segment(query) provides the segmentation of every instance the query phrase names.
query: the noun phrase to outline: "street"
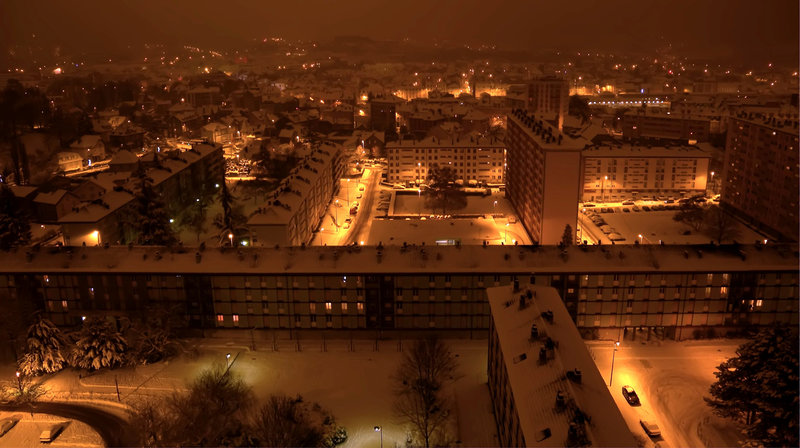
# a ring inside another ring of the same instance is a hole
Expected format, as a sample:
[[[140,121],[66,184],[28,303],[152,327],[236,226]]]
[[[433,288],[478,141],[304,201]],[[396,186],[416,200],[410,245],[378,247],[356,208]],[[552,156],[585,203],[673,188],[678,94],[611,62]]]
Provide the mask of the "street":
[[[609,390],[634,435],[640,439],[648,439],[639,423],[639,419],[651,419],[661,428],[662,436],[651,440],[663,447],[731,447],[738,446],[738,428],[732,421],[715,416],[702,398],[708,395],[709,387],[715,379],[713,373],[717,365],[735,355],[735,351],[742,340],[713,340],[700,342],[690,341],[685,342],[663,341],[659,344],[642,345],[638,342],[623,341],[614,358],[613,383]],[[610,379],[613,349],[613,341],[591,341],[586,344],[594,356],[597,367],[608,383]],[[620,392],[623,385],[633,386],[640,398],[641,406],[630,406]]]

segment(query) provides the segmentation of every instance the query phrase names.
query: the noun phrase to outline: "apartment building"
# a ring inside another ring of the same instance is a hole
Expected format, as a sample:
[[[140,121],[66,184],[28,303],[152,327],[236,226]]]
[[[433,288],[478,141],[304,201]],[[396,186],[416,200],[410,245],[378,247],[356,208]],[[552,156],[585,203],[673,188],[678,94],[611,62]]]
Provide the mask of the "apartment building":
[[[250,231],[253,246],[298,246],[308,243],[334,195],[335,181],[341,175],[339,158],[340,147],[327,145],[309,153],[273,193],[273,197],[262,207],[257,210],[247,221],[247,227]]]
[[[488,347],[488,383],[500,445],[504,447],[566,446],[635,447],[637,443],[630,432],[578,330],[571,319],[555,288],[526,285],[521,289],[509,287],[488,288],[487,293],[491,312]],[[587,430],[590,421],[592,430]]]
[[[58,219],[66,245],[114,243],[129,241],[126,220],[130,219],[137,182],[131,175],[141,161],[128,151],[121,151],[112,159],[109,170],[90,177],[93,193]],[[201,191],[216,188],[224,181],[224,160],[221,146],[199,144],[188,150],[162,154],[158,159],[157,167],[151,155],[147,176],[153,180],[153,188],[169,208],[179,211],[194,203]]]
[[[562,78],[551,76],[537,78],[527,83],[528,91],[526,107],[528,111],[542,117],[547,117],[548,121],[552,119],[555,127],[560,131],[563,129],[563,123],[568,111],[569,97],[569,86],[567,80]]]
[[[762,115],[741,114],[731,120],[728,130],[722,181],[721,201],[724,206],[748,222],[781,240],[798,241],[798,190],[800,183],[798,132],[798,121]]]
[[[560,242],[566,226],[576,229],[578,204],[581,194],[581,153],[585,145],[585,140],[572,138],[563,134],[547,122],[520,109],[515,109],[508,117],[508,130],[506,138],[507,152],[506,195],[513,205],[532,240],[541,244],[556,244]]]
[[[685,339],[710,329],[721,332],[746,326],[798,325],[798,254],[796,246],[574,246],[565,254],[556,247],[515,246],[361,247],[285,247],[171,251],[156,247],[79,247],[10,253],[0,259],[0,297],[31,301],[43,309],[45,316],[60,325],[75,325],[86,315],[133,317],[145,314],[152,305],[161,303],[175,308],[190,328],[254,328],[276,330],[327,328],[334,330],[412,330],[416,329],[487,330],[491,317],[485,288],[512,284],[515,280],[556,289],[576,327],[590,335],[601,330],[621,335],[640,329],[659,337]]]
[[[678,140],[684,142],[704,142],[709,141],[713,121],[717,130],[719,126],[719,120],[713,120],[707,117],[698,117],[681,114],[673,114],[669,111],[655,110],[651,108],[642,108],[625,113],[622,119],[623,140],[638,140],[642,139],[657,140]]]
[[[620,146],[595,146],[586,148],[582,154],[582,202],[613,202],[638,199],[645,197],[684,197],[706,193],[711,155],[697,148],[688,146],[647,147],[636,145],[622,145]]]
[[[425,183],[431,170],[435,166],[452,168],[457,178],[466,182],[504,183],[506,150],[504,141],[474,135],[448,138],[429,137],[422,140],[406,139],[387,143],[386,148],[388,165],[387,180],[393,182]]]

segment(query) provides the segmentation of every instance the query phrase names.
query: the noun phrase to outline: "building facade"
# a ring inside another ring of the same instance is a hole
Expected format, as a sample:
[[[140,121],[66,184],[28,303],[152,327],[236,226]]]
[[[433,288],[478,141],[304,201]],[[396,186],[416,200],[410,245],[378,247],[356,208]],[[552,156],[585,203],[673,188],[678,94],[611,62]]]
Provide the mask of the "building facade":
[[[527,110],[539,116],[549,117],[555,117],[555,126],[559,131],[563,129],[563,123],[568,111],[569,97],[569,86],[567,80],[559,77],[542,77],[531,81],[528,84]]]
[[[683,197],[706,193],[711,155],[697,148],[685,146],[673,147],[606,146],[585,148],[582,155],[582,202],[613,202],[643,198],[674,197]]]
[[[800,174],[798,136],[798,121],[741,115],[732,119],[728,130],[722,186],[721,201],[725,207],[752,224],[782,240],[798,241],[798,189],[800,185]]]
[[[639,140],[643,139],[658,140],[672,140],[691,143],[696,142],[709,142],[712,120],[706,117],[696,117],[685,115],[674,115],[669,112],[657,111],[650,109],[641,109],[627,112],[622,118],[623,140]],[[716,127],[719,128],[719,120],[716,120]]]
[[[435,166],[452,168],[457,178],[465,182],[474,181],[488,183],[504,183],[506,149],[504,142],[494,139],[472,136],[449,139],[443,139],[432,137],[421,140],[404,140],[388,143],[386,147],[388,166],[387,181],[394,182],[426,183],[430,170]]]
[[[532,240],[541,244],[558,244],[567,225],[576,228],[578,205],[581,193],[581,152],[585,145],[583,140],[573,139],[560,133],[557,129],[546,122],[517,108],[508,117],[508,130],[506,138],[507,152],[506,195],[513,205]]]
[[[745,326],[798,325],[798,258],[796,246],[644,246],[594,246],[570,249],[565,256],[557,247],[510,246],[416,247],[304,247],[169,251],[165,248],[75,247],[49,251],[9,253],[0,260],[0,298],[31,300],[43,309],[45,316],[60,325],[75,325],[88,314],[128,317],[141,315],[157,303],[168,306],[186,319],[187,328],[221,328],[375,330],[447,329],[460,330],[487,330],[490,318],[486,287],[509,285],[515,280],[556,288],[574,324],[583,332],[613,331],[615,336],[642,330],[659,337],[684,339],[709,329],[720,332]]]

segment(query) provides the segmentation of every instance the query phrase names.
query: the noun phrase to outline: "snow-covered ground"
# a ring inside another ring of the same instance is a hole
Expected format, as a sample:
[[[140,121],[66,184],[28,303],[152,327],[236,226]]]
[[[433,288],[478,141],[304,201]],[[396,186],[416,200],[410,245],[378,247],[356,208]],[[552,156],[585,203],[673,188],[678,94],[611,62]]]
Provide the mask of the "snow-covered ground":
[[[641,244],[657,244],[662,241],[666,244],[707,244],[713,238],[703,233],[696,231],[685,224],[674,221],[675,210],[603,213],[595,207],[594,211],[605,220],[607,224],[624,237],[625,241],[618,242],[615,244],[632,244],[636,241],[640,241],[638,234],[642,235]],[[750,243],[763,240],[765,237],[736,221],[739,229],[739,235],[736,240],[743,243]],[[600,232],[595,232],[598,236],[607,237]],[[682,235],[686,230],[691,232],[687,235]],[[607,244],[605,238],[602,244]]]
[[[507,244],[530,244],[530,240],[520,222],[508,223],[507,219],[501,218],[496,219],[492,218],[459,219],[455,218],[441,219],[422,219],[410,218],[408,220],[398,219],[377,220],[373,221],[367,244],[376,245],[381,242],[385,245],[403,245],[401,243],[435,245],[437,240],[460,240],[463,245],[481,245],[485,241],[492,245]]]
[[[346,339],[322,340],[297,340],[277,340],[275,348],[272,341],[257,341],[255,352],[246,344],[223,343],[221,339],[190,340],[197,345],[196,354],[149,366],[104,371],[80,378],[75,371],[68,370],[49,377],[46,383],[51,395],[66,399],[117,401],[115,378],[119,383],[122,404],[134,404],[149,397],[163,396],[183,387],[202,370],[216,362],[226,363],[226,353],[231,353],[232,369],[241,374],[261,400],[274,393],[283,393],[293,396],[299,394],[309,401],[315,401],[330,410],[340,424],[346,427],[349,437],[345,447],[379,447],[380,435],[373,430],[376,425],[383,428],[383,442],[386,447],[405,446],[406,430],[393,414],[392,376],[402,357],[399,340],[384,340],[375,345],[375,340],[355,339],[352,352],[349,348],[351,341]],[[452,388],[456,405],[455,421],[461,446],[496,446],[495,428],[486,381],[487,340],[447,340],[460,363],[459,377]],[[402,348],[407,347],[411,340],[402,340]]]
[[[456,215],[494,214],[511,215],[515,214],[513,207],[504,196],[504,194],[494,190],[493,194],[484,196],[480,195],[467,195],[467,203],[465,207],[457,210],[447,210],[447,214]],[[442,210],[434,210],[425,206],[426,198],[417,194],[417,190],[411,189],[412,190],[400,191],[395,190],[395,199],[393,213],[395,215],[406,215],[411,216],[422,215],[441,214]]]
[[[663,447],[728,447],[739,446],[739,428],[732,422],[714,415],[703,399],[715,379],[713,373],[717,365],[735,355],[735,350],[744,341],[738,340],[719,339],[702,341],[664,341],[643,343],[639,341],[623,341],[614,358],[613,382],[610,391],[634,435],[644,440],[649,440],[648,446],[652,447],[656,441]],[[587,344],[595,359],[596,365],[608,384],[610,377],[614,343],[610,341],[592,341]],[[649,439],[638,422],[644,415],[652,418],[661,429],[662,437]],[[636,390],[642,406],[630,406],[620,392],[623,385],[630,385]]]
[[[47,445],[55,448],[64,447],[83,447],[88,448],[105,446],[101,437],[89,426],[81,422],[47,414],[20,412],[10,412],[0,411],[0,419],[12,417],[19,420],[11,430],[0,438],[0,447],[29,447],[42,445],[39,440],[41,432],[55,424],[61,424],[64,428],[55,440]]]

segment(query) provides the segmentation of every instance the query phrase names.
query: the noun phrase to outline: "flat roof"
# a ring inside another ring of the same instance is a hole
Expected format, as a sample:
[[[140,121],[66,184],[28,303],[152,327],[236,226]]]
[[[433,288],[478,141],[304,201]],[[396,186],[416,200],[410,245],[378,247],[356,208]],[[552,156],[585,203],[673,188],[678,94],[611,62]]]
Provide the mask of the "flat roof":
[[[606,447],[635,447],[637,444],[611,395],[607,386],[555,288],[525,285],[515,294],[511,286],[488,288],[487,291],[494,331],[497,336],[507,374],[509,388],[512,394],[526,446],[559,447],[566,446],[570,422],[579,411],[591,422],[583,425],[591,446]],[[557,343],[551,359],[543,363],[539,361],[539,350],[545,346],[546,337]],[[567,378],[567,371],[581,370],[581,382],[577,383]],[[559,391],[565,396],[565,410],[556,409],[556,396]],[[531,291],[532,299],[526,300],[525,308],[520,308],[520,295]],[[535,324],[541,337],[531,341],[531,326]],[[552,322],[544,319],[542,312],[553,312]],[[550,437],[543,438],[544,429],[550,429]]]
[[[541,114],[528,114],[525,110],[517,109],[508,114],[508,119],[516,124],[527,133],[529,137],[535,141],[542,149],[580,150],[586,146],[586,140],[582,138],[573,138],[563,133],[543,119]],[[541,125],[542,133],[536,133],[532,126],[528,126],[525,122],[526,119],[536,124]],[[552,142],[548,142],[543,138],[545,133],[549,133],[553,138]],[[563,139],[559,144],[558,140],[559,136]]]
[[[583,157],[639,157],[646,158],[650,157],[665,158],[711,158],[711,154],[696,147],[690,146],[656,146],[650,147],[639,145],[602,145],[600,146],[588,147],[583,150]]]
[[[796,245],[734,246],[634,245],[604,246],[574,246],[567,249],[565,256],[557,246],[407,246],[387,246],[382,248],[379,261],[376,246],[329,246],[262,248],[210,248],[203,251],[200,263],[195,260],[196,248],[184,248],[182,253],[163,247],[139,247],[113,246],[106,249],[100,247],[40,248],[28,262],[25,249],[4,253],[0,260],[0,272],[96,272],[188,274],[333,274],[337,273],[422,274],[539,273],[543,274],[586,273],[623,273],[743,272],[766,271],[798,272],[798,249]],[[160,252],[161,258],[156,260],[156,252]]]

